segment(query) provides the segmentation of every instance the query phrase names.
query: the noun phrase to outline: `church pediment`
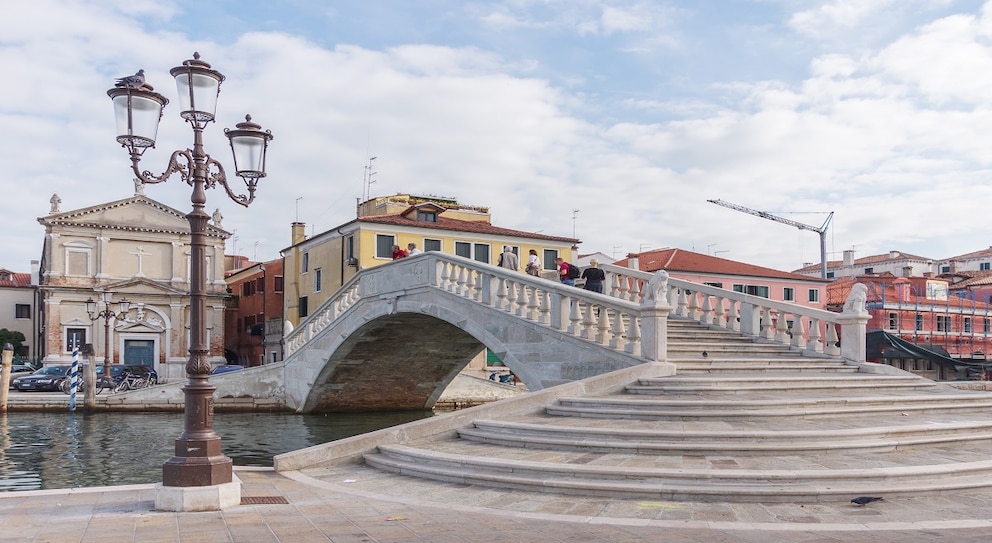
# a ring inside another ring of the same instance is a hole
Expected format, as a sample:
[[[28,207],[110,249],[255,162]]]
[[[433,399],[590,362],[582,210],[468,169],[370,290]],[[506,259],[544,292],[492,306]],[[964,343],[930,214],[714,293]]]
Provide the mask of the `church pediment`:
[[[38,219],[40,223],[46,226],[70,226],[142,232],[154,232],[178,234],[189,234],[189,226],[186,214],[143,195],[135,195],[133,197],[66,212],[57,212]],[[212,224],[207,225],[207,236],[225,238],[231,236],[228,232]]]
[[[97,290],[108,290],[120,295],[126,296],[130,294],[136,297],[139,295],[160,294],[177,295],[187,295],[189,290],[176,288],[172,287],[169,283],[143,278],[136,277],[131,279],[100,285]]]
[[[153,316],[151,316],[142,321],[133,321],[129,320],[121,321],[114,329],[119,332],[138,333],[162,333],[165,329],[161,320]]]

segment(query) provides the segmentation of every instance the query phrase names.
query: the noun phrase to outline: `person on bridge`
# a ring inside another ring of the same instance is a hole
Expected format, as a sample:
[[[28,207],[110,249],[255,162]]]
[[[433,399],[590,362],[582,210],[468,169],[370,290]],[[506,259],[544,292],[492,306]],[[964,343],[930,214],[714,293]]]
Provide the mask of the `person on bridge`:
[[[538,277],[540,276],[541,268],[541,262],[539,258],[535,249],[529,249],[529,255],[525,270],[527,274]]]
[[[517,255],[513,252],[509,246],[504,246],[503,251],[500,255],[498,261],[498,266],[507,269],[515,271],[519,270],[519,261]]]
[[[406,257],[408,256],[407,252],[398,245],[392,245],[392,259],[395,260]]]
[[[599,264],[598,259],[591,259],[589,267],[582,272],[581,278],[585,280],[584,289],[600,293],[604,293],[604,287],[605,275],[604,271],[598,268]]]
[[[574,272],[571,271],[572,265],[564,261],[565,260],[559,256],[556,260],[558,267],[559,278],[562,284],[570,286],[575,286],[575,281]]]
[[[421,254],[421,250],[417,248],[416,243],[408,243],[408,256],[413,256],[419,254]]]

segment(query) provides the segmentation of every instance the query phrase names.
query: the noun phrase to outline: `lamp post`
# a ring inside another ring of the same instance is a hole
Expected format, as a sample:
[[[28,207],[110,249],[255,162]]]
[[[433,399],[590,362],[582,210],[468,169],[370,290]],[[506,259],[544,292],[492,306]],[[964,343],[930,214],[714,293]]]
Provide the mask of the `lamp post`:
[[[97,303],[91,298],[86,300],[85,305],[87,313],[92,322],[103,318],[105,330],[103,378],[109,380],[111,376],[111,366],[113,362],[113,354],[111,349],[110,332],[110,323],[112,319],[116,320],[124,318],[129,311],[130,303],[125,297],[118,302],[118,311],[111,310],[113,292],[104,290],[101,294],[104,306],[104,310],[97,311]],[[95,360],[88,365],[87,374],[85,378],[86,386],[86,399],[89,399],[92,387],[95,402],[96,375],[94,369],[90,369],[95,365]]]
[[[233,151],[236,174],[245,181],[248,195],[237,194],[230,188],[223,166],[203,150],[203,129],[214,120],[219,88],[225,77],[194,53],[193,58],[170,70],[177,84],[181,117],[191,125],[194,138],[192,149],[174,151],[165,172],[157,177],[148,171],[140,171],[138,165],[144,152],[155,145],[158,124],[168,100],[146,84],[143,70],[132,76],[120,79],[108,93],[113,101],[117,125],[117,140],[130,154],[133,172],[141,182],[151,184],[163,182],[175,173],[192,188],[192,210],[187,216],[190,228],[191,263],[190,268],[189,357],[185,367],[188,380],[183,390],[185,401],[184,431],[175,441],[175,455],[163,464],[163,480],[156,495],[156,508],[175,511],[214,510],[240,503],[240,483],[233,480],[232,461],[222,453],[220,437],[213,430],[213,386],[209,383],[210,367],[206,339],[206,228],[209,217],[204,210],[207,189],[220,184],[234,202],[246,207],[253,201],[258,180],[265,176],[265,157],[268,143],[274,136],[248,117],[233,130],[224,129]]]

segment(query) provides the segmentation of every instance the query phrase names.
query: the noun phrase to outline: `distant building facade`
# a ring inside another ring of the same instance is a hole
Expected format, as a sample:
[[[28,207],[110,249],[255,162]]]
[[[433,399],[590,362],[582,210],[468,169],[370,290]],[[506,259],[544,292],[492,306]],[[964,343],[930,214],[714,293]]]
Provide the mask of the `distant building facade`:
[[[0,269],[0,328],[22,333],[25,339],[19,352],[15,352],[16,356],[23,360],[34,360],[38,355],[38,345],[41,335],[38,324],[37,303],[37,289],[38,261],[32,261],[32,273],[13,272],[6,269]]]
[[[293,326],[297,325],[321,305],[339,288],[360,270],[392,261],[392,246],[397,245],[405,250],[413,242],[420,251],[439,251],[495,265],[505,245],[521,258],[521,271],[531,248],[536,250],[545,269],[556,269],[555,260],[559,256],[570,262],[578,239],[501,228],[491,224],[488,208],[458,204],[454,199],[400,194],[394,196],[378,197],[359,204],[357,218],[309,238],[305,237],[305,224],[295,222],[292,227],[292,245],[283,250],[285,279],[284,318]]]
[[[665,248],[628,255],[625,259],[617,261],[613,265],[649,272],[665,270],[671,277],[762,297],[820,309],[826,308],[825,292],[828,280],[763,267],[675,248]]]
[[[828,261],[827,266],[827,279],[834,279],[866,275],[877,275],[890,274],[897,277],[909,277],[931,275],[935,275],[937,266],[933,259],[894,250],[887,253],[855,259],[853,250],[845,250],[841,261]],[[821,273],[821,266],[817,264],[811,264],[794,271],[797,274],[819,277]]]
[[[189,348],[190,308],[190,235],[186,214],[145,196],[137,184],[134,197],[63,212],[59,209],[61,199],[54,194],[49,214],[38,219],[45,231],[40,270],[39,290],[41,294],[40,323],[47,341],[40,347],[45,365],[70,363],[74,346],[93,345],[97,363],[105,362],[153,365],[161,376],[172,380],[184,377]],[[231,235],[220,227],[220,213],[216,213],[206,232],[206,306],[207,342],[211,364],[224,363],[224,308],[227,295],[223,272],[225,240]],[[126,297],[130,302],[129,312],[120,319],[112,319],[110,329],[111,353],[105,353],[104,319],[92,320],[84,307],[88,298],[98,301],[98,310],[104,310],[101,294],[108,290],[114,295],[110,310],[117,311],[119,300]]]
[[[283,259],[277,259],[268,262],[252,264],[244,268],[227,272],[227,284],[231,297],[228,301],[228,309],[225,319],[225,355],[228,362],[249,366],[255,366],[283,360],[282,340],[283,320]]]

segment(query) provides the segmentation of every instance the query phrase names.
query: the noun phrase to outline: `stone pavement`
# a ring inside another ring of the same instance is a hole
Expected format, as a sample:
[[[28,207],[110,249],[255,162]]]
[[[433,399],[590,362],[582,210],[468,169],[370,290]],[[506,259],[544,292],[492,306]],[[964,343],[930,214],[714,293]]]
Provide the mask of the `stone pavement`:
[[[989,541],[992,530],[992,492],[893,499],[860,507],[847,503],[822,504],[749,504],[687,503],[560,496],[437,483],[387,474],[355,464],[280,473],[266,468],[235,468],[243,484],[243,504],[218,512],[186,513],[153,511],[154,485],[0,493],[0,542],[213,542],[360,543],[409,542],[473,543],[492,542],[526,543],[660,541],[668,542],[831,543],[946,541],[960,543]]]

